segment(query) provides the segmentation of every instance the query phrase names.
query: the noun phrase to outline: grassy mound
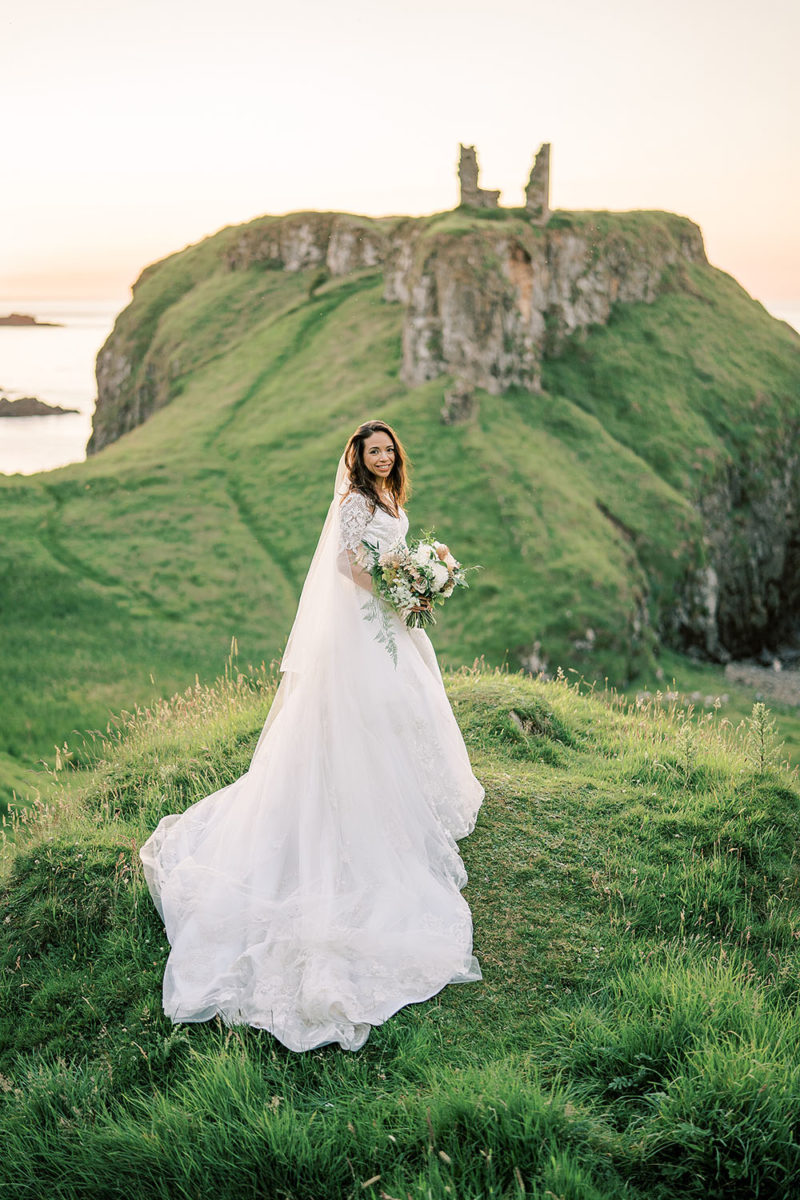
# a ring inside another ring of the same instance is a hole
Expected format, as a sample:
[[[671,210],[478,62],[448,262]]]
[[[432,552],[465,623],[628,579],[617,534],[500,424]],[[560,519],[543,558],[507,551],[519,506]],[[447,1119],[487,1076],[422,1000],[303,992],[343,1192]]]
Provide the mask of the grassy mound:
[[[417,462],[411,532],[434,525],[465,562],[484,566],[434,634],[443,661],[518,665],[538,642],[549,663],[619,682],[656,670],[657,623],[679,580],[703,551],[696,497],[735,464],[761,454],[768,465],[774,442],[788,426],[796,390],[799,339],[711,266],[689,266],[652,304],[618,305],[607,328],[596,329],[545,365],[545,394],[481,395],[478,421],[448,428],[439,419],[447,377],[409,391],[400,380],[403,307],[384,302],[381,271],[366,269],[321,282],[317,269],[289,273],[261,265],[233,271],[224,264],[227,251],[248,229],[229,229],[146,270],[115,329],[114,342],[131,357],[141,390],[158,393],[154,415],[86,462],[31,478],[0,478],[4,517],[0,551],[0,654],[5,666],[0,708],[0,802],[20,787],[19,771],[5,771],[3,755],[25,764],[52,753],[74,727],[105,726],[110,710],[182,689],[196,676],[211,680],[235,635],[245,662],[269,661],[283,645],[329,497],[336,462],[347,435],[364,416],[381,415],[395,424]],[[561,229],[592,227],[598,237],[656,245],[681,222],[668,214],[558,214],[553,219]],[[497,220],[459,210],[421,219],[431,240],[493,230]]]
[[[16,1200],[42,1197],[245,1197],[512,1197],[628,1198],[789,1196],[799,1176],[800,1038],[795,1017],[800,963],[800,883],[796,853],[800,823],[800,787],[778,763],[769,716],[761,708],[736,728],[714,711],[699,717],[662,697],[632,705],[614,693],[476,669],[448,677],[447,689],[487,796],[475,833],[462,844],[483,983],[446,989],[432,1001],[400,1011],[353,1056],[332,1048],[295,1056],[252,1028],[171,1025],[161,1012],[160,990],[167,945],[140,870],[137,849],[159,819],[233,780],[246,768],[274,689],[268,674],[231,668],[214,686],[201,685],[120,718],[113,734],[62,753],[54,790],[5,848],[0,1023],[0,1191]]]

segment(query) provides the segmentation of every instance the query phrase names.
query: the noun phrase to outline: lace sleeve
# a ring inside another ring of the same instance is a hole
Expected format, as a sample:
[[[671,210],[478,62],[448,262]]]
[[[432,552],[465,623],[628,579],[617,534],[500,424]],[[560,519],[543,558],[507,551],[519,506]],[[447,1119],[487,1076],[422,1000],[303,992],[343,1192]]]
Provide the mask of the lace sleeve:
[[[339,549],[357,551],[372,515],[367,498],[357,492],[350,492],[342,501],[340,506]]]

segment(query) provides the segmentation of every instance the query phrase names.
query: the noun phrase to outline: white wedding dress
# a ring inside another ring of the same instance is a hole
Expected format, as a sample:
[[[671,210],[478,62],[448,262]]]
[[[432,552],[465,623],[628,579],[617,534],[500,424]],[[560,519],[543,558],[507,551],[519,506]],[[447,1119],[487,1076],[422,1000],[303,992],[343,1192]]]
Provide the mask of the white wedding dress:
[[[218,1014],[228,1024],[244,1023],[271,1031],[288,1049],[302,1052],[333,1041],[352,1051],[363,1045],[371,1030],[405,1005],[431,997],[449,983],[479,980],[482,975],[472,951],[472,915],[461,893],[467,877],[455,840],[471,832],[485,792],[472,772],[428,636],[383,610],[392,630],[397,663],[378,637],[377,601],[354,582],[348,567],[362,538],[384,549],[407,534],[408,517],[371,509],[363,496],[352,492],[341,502],[347,483],[341,462],[334,499],[308,577],[282,665],[284,674],[248,771],[233,783],[178,814],[165,816],[140,851],[146,878],[171,946],[163,983],[164,1010],[174,1022],[202,1022]]]

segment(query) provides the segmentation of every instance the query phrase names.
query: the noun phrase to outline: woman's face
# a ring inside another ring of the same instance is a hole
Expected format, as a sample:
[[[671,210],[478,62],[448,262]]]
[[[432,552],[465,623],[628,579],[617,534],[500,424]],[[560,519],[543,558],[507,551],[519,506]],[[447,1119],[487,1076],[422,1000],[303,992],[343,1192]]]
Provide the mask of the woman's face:
[[[371,473],[379,480],[386,479],[391,473],[395,460],[395,448],[392,438],[381,430],[368,436],[363,445],[362,451],[364,464]]]

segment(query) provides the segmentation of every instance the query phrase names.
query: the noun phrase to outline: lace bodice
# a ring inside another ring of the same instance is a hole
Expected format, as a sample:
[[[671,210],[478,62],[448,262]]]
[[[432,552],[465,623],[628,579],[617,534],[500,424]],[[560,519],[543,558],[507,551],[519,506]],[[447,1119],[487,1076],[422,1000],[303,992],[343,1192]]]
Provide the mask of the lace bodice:
[[[343,500],[340,507],[340,548],[355,551],[364,539],[383,549],[406,537],[409,526],[409,520],[404,510],[400,508],[398,517],[394,517],[378,506],[372,513],[369,501],[361,493],[351,492]]]

